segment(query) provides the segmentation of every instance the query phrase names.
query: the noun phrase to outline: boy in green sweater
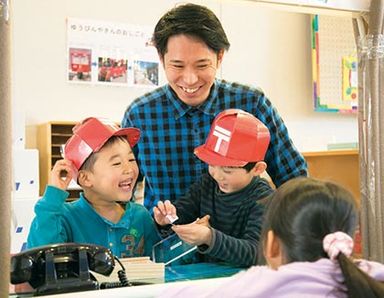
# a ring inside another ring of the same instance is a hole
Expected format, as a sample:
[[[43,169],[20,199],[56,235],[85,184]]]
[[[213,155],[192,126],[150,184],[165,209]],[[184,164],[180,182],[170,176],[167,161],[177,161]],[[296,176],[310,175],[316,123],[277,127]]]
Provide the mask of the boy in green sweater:
[[[114,123],[105,119],[91,117],[84,120],[73,128],[73,136],[69,139],[64,148],[64,154],[65,158],[56,162],[51,172],[49,185],[47,185],[44,195],[37,203],[35,207],[36,215],[31,226],[27,243],[27,248],[57,243],[72,242],[97,244],[110,248],[114,255],[120,257],[151,256],[152,246],[160,239],[152,218],[148,211],[143,206],[130,201],[138,175],[138,167],[131,148],[139,141],[140,131],[134,127],[121,129]],[[69,194],[66,190],[72,178],[84,189],[78,200],[69,203],[65,200]],[[124,208],[120,202],[126,203]]]

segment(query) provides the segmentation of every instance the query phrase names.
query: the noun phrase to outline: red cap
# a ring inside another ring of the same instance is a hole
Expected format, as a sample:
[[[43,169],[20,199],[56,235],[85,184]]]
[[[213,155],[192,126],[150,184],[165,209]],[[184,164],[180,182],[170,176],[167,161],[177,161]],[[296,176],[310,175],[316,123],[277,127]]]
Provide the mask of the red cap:
[[[194,152],[199,159],[210,165],[219,166],[236,166],[241,167],[250,162],[257,162],[263,160],[269,145],[270,139],[270,134],[268,128],[259,120],[251,114],[239,109],[228,109],[218,114],[212,124],[211,129],[205,144],[195,148]]]
[[[120,128],[113,122],[107,119],[90,117],[78,124],[72,129],[73,133],[71,137],[66,143],[64,147],[64,157],[72,162],[76,170],[79,170],[87,158],[93,153],[98,152],[109,139],[113,136],[126,136],[131,147],[133,147],[138,141],[140,137],[140,130],[136,128]]]

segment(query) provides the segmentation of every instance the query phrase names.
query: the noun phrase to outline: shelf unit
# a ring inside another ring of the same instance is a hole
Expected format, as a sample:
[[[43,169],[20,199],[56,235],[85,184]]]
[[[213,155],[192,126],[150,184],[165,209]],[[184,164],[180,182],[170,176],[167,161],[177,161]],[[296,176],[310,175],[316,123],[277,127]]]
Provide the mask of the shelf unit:
[[[309,175],[312,177],[335,182],[340,184],[352,192],[359,207],[360,205],[360,196],[359,173],[359,153],[357,149],[352,149],[350,150],[335,150],[316,152],[306,152],[302,153],[307,162]]]
[[[57,160],[62,159],[61,152],[61,146],[65,144],[72,134],[72,128],[75,126],[76,122],[60,121],[54,121],[45,123],[38,126],[37,135],[37,144],[39,151],[40,186],[40,195],[43,195],[45,188],[48,183],[51,170]],[[67,190],[70,194],[68,200],[78,199],[81,188],[76,186],[77,187],[71,187]]]

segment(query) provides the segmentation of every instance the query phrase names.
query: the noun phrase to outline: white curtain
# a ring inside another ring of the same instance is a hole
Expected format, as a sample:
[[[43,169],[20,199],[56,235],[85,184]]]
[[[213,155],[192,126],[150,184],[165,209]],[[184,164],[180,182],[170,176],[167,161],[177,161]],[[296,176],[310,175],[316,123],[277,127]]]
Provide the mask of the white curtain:
[[[359,147],[360,169],[361,209],[361,228],[363,244],[363,256],[368,259],[378,261],[384,263],[384,149],[384,45],[383,27],[384,5],[384,0],[372,0],[369,15],[354,20],[354,25],[356,40],[358,46],[359,68],[359,112],[358,116],[359,126]]]

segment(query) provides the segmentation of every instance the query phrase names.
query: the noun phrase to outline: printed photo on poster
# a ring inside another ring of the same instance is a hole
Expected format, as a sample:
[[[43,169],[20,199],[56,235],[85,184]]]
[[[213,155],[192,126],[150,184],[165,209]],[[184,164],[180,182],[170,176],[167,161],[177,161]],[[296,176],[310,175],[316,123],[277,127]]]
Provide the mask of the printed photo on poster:
[[[69,63],[68,76],[68,80],[73,81],[91,81],[92,77],[91,76],[91,66],[92,52],[90,49],[78,48],[69,48]]]
[[[107,57],[98,57],[98,81],[101,82],[125,83],[127,83],[127,59],[115,59]]]
[[[134,61],[134,84],[139,85],[152,85],[156,86],[158,85],[159,75],[158,71],[159,69],[159,63],[144,61]]]

